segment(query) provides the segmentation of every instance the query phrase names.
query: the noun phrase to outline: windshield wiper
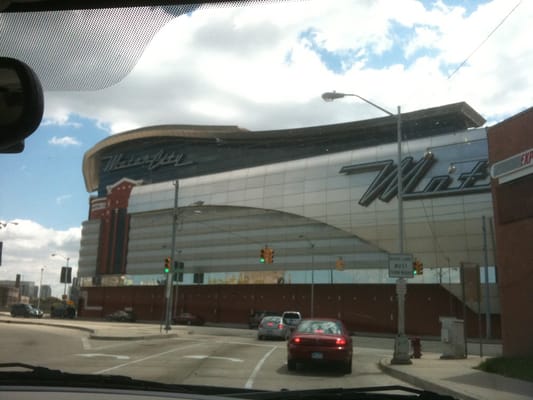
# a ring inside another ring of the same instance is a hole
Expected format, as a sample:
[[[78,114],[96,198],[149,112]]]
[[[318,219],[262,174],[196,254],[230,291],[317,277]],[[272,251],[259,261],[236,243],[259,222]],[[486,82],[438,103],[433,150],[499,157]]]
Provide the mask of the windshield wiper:
[[[355,388],[337,388],[302,390],[289,390],[273,391],[198,385],[167,384],[151,381],[141,380],[119,375],[82,374],[72,373],[21,363],[0,363],[0,385],[19,386],[45,386],[80,387],[152,391],[209,395],[222,395],[241,399],[258,400],[353,400],[362,399],[366,400],[401,399],[438,400],[455,400],[453,397],[432,392],[399,385]],[[30,371],[2,371],[6,368],[24,368]],[[407,394],[389,393],[393,391],[401,391]]]
[[[450,395],[443,395],[433,392],[400,385],[389,385],[387,386],[379,386],[352,388],[335,388],[321,389],[299,390],[283,390],[280,392],[271,392],[245,393],[237,395],[240,399],[263,400],[273,400],[277,399],[290,400],[360,400],[358,399],[369,400],[398,399],[404,400],[407,399],[430,400],[458,400]],[[395,393],[389,393],[394,391],[397,392],[405,392],[405,394]]]
[[[261,391],[256,390],[213,386],[195,385],[167,384],[158,382],[136,379],[126,376],[119,375],[85,374],[71,373],[23,363],[0,363],[0,386],[4,385],[15,386],[45,386],[49,387],[54,386],[86,388],[100,388],[130,390],[156,391],[167,392],[212,395],[223,395],[233,397],[239,397],[242,393],[253,394]],[[5,371],[6,368],[23,368],[30,371]]]

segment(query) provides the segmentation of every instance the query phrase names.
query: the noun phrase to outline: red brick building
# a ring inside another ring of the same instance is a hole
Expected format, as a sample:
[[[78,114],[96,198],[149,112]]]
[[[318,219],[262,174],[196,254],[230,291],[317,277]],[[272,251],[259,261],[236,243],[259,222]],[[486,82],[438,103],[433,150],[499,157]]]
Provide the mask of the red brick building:
[[[533,107],[506,120],[488,129],[489,159],[491,166],[491,175],[493,179],[493,198],[496,244],[496,254],[501,308],[503,351],[505,356],[516,356],[533,355],[533,313],[530,309],[533,305]]]

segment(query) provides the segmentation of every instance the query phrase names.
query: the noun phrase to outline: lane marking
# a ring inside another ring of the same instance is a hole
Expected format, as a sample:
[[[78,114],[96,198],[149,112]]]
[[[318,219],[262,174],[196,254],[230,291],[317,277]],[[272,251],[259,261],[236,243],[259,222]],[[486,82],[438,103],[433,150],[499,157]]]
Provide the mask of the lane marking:
[[[183,356],[183,358],[198,359],[214,359],[230,361],[235,362],[243,362],[244,360],[236,358],[224,357],[217,356],[199,355],[189,355],[187,356]]]
[[[92,348],[92,347],[88,338],[89,337],[81,337],[82,346],[84,350],[91,350]]]
[[[108,354],[98,353],[85,353],[83,354],[76,354],[76,356],[86,357],[90,358],[95,357],[112,357],[121,360],[127,360],[131,358],[129,356],[119,355]]]
[[[117,369],[127,366],[142,362],[150,359],[159,357],[164,355],[183,350],[195,347],[202,346],[201,342],[196,344],[193,344],[189,346],[180,347],[163,352],[155,354],[135,360],[126,363],[120,364],[116,366],[93,372],[93,374],[101,374]]]
[[[216,340],[215,343],[227,344],[244,345],[248,346],[265,347],[270,348],[274,345],[273,344],[264,343],[244,342],[240,341],[236,341]],[[279,348],[284,347],[286,346],[286,342],[281,342],[280,344],[276,344],[275,346]]]
[[[275,346],[267,353],[266,353],[258,363],[254,369],[252,373],[246,383],[245,386],[246,389],[250,389],[253,387],[253,383],[255,378],[262,366],[266,360],[266,359],[279,347]]]

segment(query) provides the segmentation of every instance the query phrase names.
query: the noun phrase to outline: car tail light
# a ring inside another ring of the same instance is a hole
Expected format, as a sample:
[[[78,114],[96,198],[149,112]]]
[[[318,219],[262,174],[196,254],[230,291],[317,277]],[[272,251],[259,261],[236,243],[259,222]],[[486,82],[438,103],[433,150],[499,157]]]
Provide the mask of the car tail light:
[[[280,323],[279,325],[278,323],[278,329],[281,330],[284,328],[284,325]]]
[[[347,343],[345,338],[337,338],[336,341],[336,345],[346,345],[346,343]]]
[[[300,344],[302,340],[300,337],[295,337],[292,339],[292,343],[296,344]]]

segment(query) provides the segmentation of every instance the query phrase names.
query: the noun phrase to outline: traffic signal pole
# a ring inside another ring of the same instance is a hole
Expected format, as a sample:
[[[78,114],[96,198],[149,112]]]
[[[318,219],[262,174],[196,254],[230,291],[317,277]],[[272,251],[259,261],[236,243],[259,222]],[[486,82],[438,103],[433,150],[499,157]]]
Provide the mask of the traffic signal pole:
[[[173,214],[172,219],[172,240],[170,262],[171,269],[169,271],[166,275],[166,291],[165,295],[166,301],[165,324],[165,329],[167,332],[171,330],[172,314],[172,306],[173,302],[172,295],[173,295],[172,284],[175,255],[176,239],[177,223],[178,213],[177,215],[178,207],[178,198],[179,182],[177,179],[174,183],[175,187],[174,198]],[[177,296],[177,290],[176,292],[176,298]]]

